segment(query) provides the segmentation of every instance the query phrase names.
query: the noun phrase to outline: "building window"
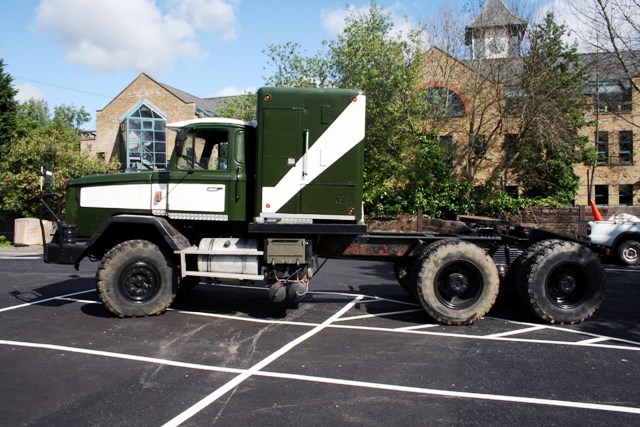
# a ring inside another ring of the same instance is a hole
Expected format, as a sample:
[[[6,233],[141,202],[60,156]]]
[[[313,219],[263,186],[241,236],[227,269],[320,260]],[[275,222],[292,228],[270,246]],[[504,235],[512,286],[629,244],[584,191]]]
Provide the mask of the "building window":
[[[506,186],[505,187],[505,191],[508,196],[514,199],[518,199],[519,197],[519,187],[515,185],[508,185]]]
[[[472,156],[476,158],[481,158],[485,156],[487,148],[487,141],[485,135],[475,135],[472,141],[472,146],[471,148],[472,152]]]
[[[627,185],[619,185],[619,205],[626,205],[628,206],[633,205],[633,185],[625,184]]]
[[[505,113],[507,117],[520,117],[523,112],[525,101],[525,94],[520,87],[510,86],[505,88]]]
[[[504,152],[507,159],[510,159],[516,154],[517,142],[518,135],[516,134],[506,134],[504,140]]]
[[[431,87],[426,90],[427,101],[429,108],[429,115],[441,117],[463,117],[466,113],[464,103],[460,96],[446,87]]]
[[[605,131],[597,132],[596,138],[596,142],[597,160],[598,164],[607,164],[609,161],[609,132]]]
[[[619,162],[622,164],[629,164],[633,163],[633,131],[619,131]]]
[[[631,85],[621,81],[613,81],[609,82],[591,82],[594,112],[607,113],[607,112],[616,113],[627,113],[632,111],[632,94]]]
[[[166,120],[160,115],[146,105],[143,104],[122,122],[121,127],[124,135],[126,156],[126,167],[131,170],[149,170],[162,169],[166,168],[167,163],[166,130],[165,126]]]
[[[440,137],[440,145],[442,149],[444,161],[449,168],[453,168],[454,164],[453,157],[454,159],[454,152],[453,139],[452,135],[446,135]]]
[[[595,203],[598,205],[608,205],[609,203],[609,189],[608,185],[595,185]]]

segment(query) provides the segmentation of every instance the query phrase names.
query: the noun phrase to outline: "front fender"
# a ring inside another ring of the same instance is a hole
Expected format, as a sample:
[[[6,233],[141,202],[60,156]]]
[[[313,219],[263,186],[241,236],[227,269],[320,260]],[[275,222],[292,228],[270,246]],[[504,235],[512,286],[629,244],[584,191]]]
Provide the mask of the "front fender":
[[[146,239],[159,244],[166,244],[173,252],[192,246],[189,240],[166,219],[161,217],[137,215],[117,215],[106,220],[88,241],[84,249],[76,261],[76,267],[85,257],[89,256],[100,259],[104,253],[117,244],[127,240],[138,239]]]

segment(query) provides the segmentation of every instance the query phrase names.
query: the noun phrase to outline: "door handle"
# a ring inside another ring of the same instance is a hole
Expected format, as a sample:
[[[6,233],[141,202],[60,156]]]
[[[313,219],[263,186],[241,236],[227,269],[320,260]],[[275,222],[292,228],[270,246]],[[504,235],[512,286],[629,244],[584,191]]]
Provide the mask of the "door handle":
[[[222,187],[207,187],[207,192],[214,192],[219,191],[223,189]]]
[[[236,202],[240,200],[239,189],[239,184],[241,172],[241,168],[239,165],[236,170],[236,174],[235,191],[235,198]]]

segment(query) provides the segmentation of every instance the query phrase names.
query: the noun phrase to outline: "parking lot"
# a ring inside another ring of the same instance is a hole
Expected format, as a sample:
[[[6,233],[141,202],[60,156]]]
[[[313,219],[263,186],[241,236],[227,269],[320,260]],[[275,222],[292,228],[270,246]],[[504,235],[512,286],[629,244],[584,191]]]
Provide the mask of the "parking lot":
[[[544,425],[640,424],[640,395],[637,391],[640,357],[640,270],[609,268],[607,300],[593,318],[578,326],[545,325],[521,310],[512,297],[504,294],[489,315],[472,326],[448,327],[433,323],[396,283],[389,265],[382,263],[329,260],[312,281],[311,292],[296,307],[270,304],[262,287],[200,285],[162,316],[136,319],[116,319],[100,305],[94,287],[95,264],[85,261],[78,272],[71,267],[43,264],[39,255],[23,254],[17,257],[0,257],[0,412],[3,425],[322,425]]]

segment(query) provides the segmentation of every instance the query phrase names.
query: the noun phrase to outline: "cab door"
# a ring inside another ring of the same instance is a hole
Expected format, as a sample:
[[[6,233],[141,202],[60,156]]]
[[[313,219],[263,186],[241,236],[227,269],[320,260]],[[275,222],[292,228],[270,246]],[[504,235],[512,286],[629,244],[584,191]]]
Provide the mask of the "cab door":
[[[230,139],[230,130],[225,128],[201,128],[190,130],[188,134],[177,151],[177,157],[169,178],[167,198],[168,217],[179,219],[206,220],[228,221],[229,217],[229,208],[228,204],[229,192],[233,190],[233,180],[236,174],[230,167],[232,162]]]

